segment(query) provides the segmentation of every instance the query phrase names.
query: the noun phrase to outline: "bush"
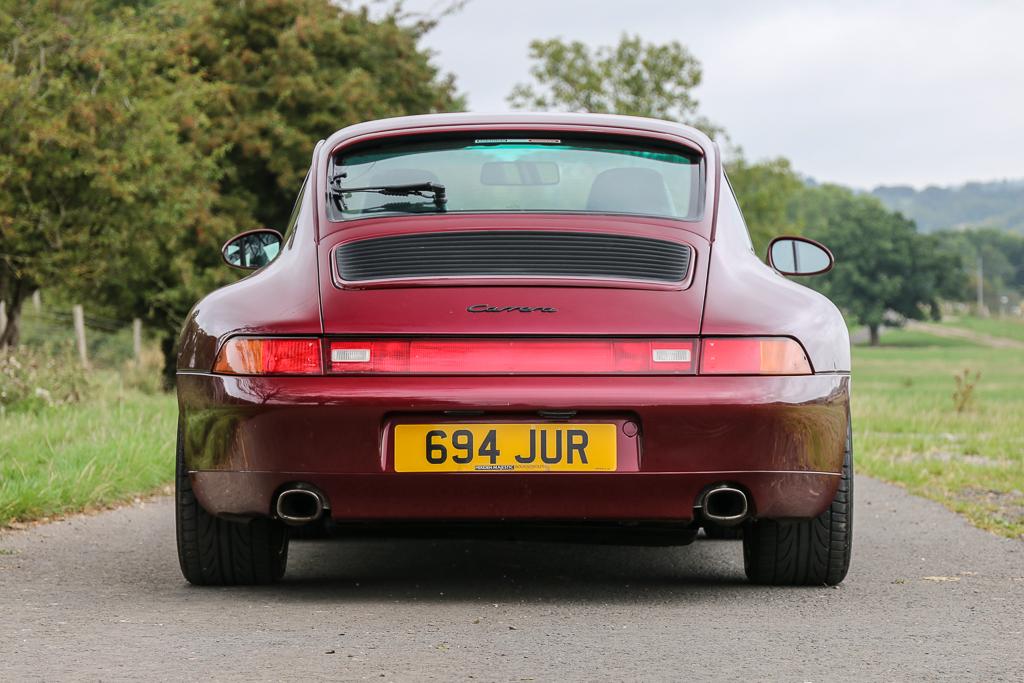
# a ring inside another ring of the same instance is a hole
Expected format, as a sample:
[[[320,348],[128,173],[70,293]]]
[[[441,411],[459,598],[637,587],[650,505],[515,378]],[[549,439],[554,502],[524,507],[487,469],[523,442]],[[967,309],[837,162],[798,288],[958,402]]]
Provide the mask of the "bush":
[[[91,387],[91,383],[86,373],[81,367],[70,347],[46,351],[41,351],[22,346],[17,348],[0,351],[0,415],[9,412],[33,412],[48,407],[79,402],[87,396]]]
[[[121,384],[123,388],[137,391],[149,395],[161,394],[166,392],[162,374],[164,359],[160,347],[154,344],[148,343],[143,345],[141,358],[137,360],[133,359],[122,361],[120,369]]]

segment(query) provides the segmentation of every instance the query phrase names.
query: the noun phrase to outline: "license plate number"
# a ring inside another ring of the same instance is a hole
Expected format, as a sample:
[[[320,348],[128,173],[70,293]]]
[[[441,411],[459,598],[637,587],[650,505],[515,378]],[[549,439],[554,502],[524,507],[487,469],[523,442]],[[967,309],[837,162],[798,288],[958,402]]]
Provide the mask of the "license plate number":
[[[458,471],[614,471],[616,467],[616,424],[409,424],[396,426],[394,434],[394,465],[397,472]]]

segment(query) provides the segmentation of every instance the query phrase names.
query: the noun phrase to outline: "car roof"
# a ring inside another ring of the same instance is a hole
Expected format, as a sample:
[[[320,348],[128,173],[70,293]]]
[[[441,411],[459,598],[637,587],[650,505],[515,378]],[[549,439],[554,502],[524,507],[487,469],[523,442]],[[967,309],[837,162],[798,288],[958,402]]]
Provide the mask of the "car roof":
[[[397,117],[375,120],[352,125],[337,131],[328,138],[326,148],[332,150],[347,140],[368,135],[408,132],[429,132],[424,129],[468,126],[495,127],[508,126],[512,128],[520,126],[532,127],[549,125],[555,128],[569,127],[617,129],[624,134],[635,133],[649,133],[678,136],[693,142],[704,151],[707,158],[713,155],[714,143],[707,135],[695,128],[680,123],[651,118],[606,114],[540,112],[468,113],[444,113]]]

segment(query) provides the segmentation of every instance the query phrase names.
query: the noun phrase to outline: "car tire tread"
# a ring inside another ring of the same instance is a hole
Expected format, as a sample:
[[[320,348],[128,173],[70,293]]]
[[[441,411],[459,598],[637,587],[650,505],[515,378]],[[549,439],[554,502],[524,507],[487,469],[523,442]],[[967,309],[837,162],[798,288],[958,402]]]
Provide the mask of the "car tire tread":
[[[197,500],[184,465],[182,435],[179,427],[176,463],[176,489],[175,494],[177,547],[181,571],[186,580],[195,585],[251,585],[272,583],[283,576],[287,561],[288,537],[283,525],[279,521],[270,519],[256,519],[248,521],[234,521],[217,518],[204,510]]]
[[[842,582],[849,569],[852,546],[853,480],[852,445],[852,430],[848,428],[842,475],[835,497],[827,510],[815,519],[798,521],[756,520],[747,525],[743,534],[745,572],[753,583],[772,585],[836,585]]]

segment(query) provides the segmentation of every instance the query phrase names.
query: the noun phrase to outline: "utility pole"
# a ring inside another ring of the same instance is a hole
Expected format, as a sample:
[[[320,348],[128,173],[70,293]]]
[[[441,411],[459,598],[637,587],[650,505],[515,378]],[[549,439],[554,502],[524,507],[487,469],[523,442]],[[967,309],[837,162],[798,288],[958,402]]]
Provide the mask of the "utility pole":
[[[977,314],[981,317],[983,314],[984,307],[983,286],[983,260],[981,255],[979,254],[977,262]]]

